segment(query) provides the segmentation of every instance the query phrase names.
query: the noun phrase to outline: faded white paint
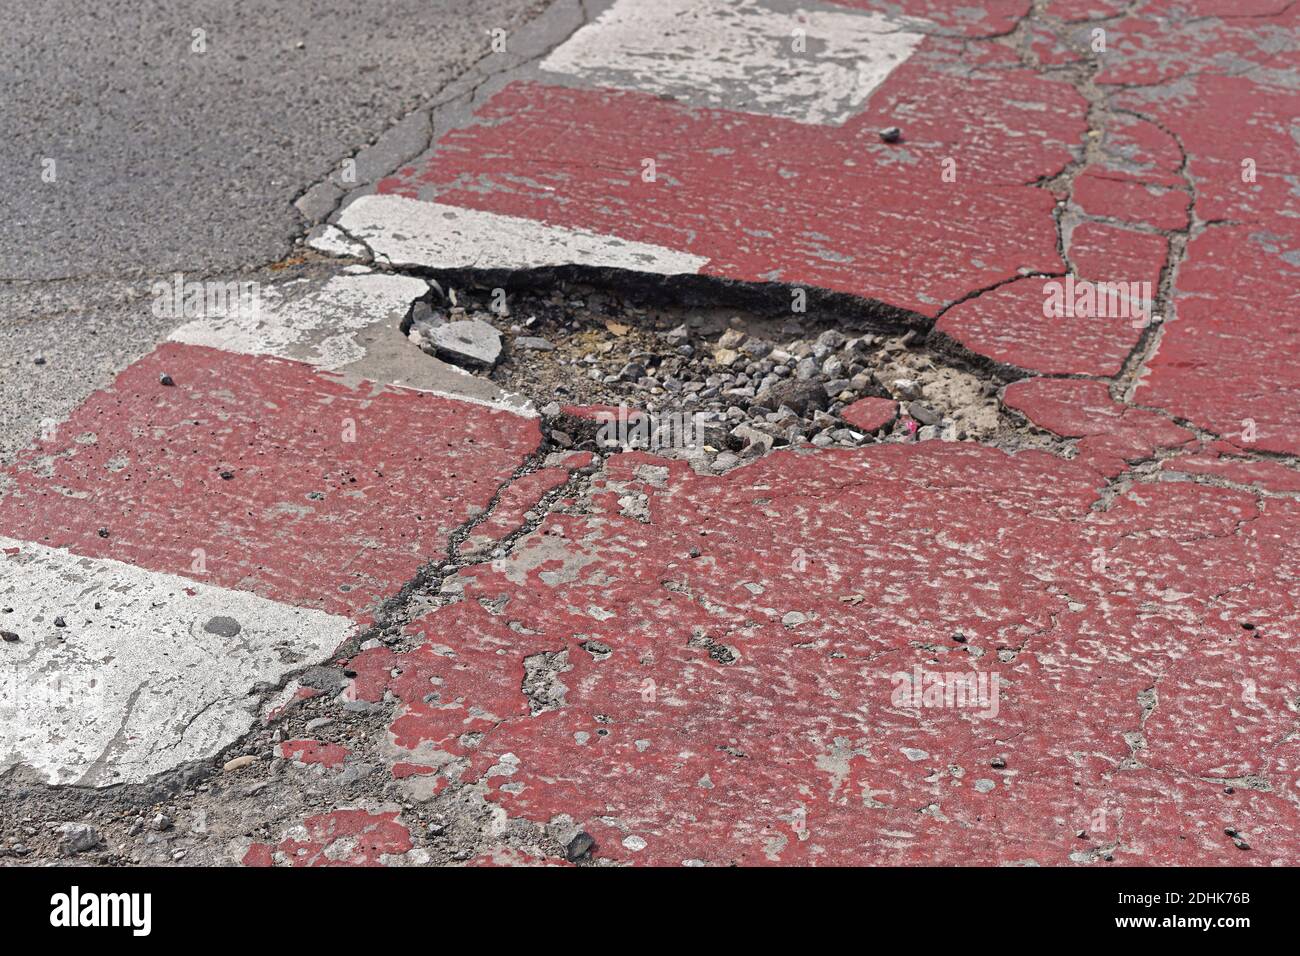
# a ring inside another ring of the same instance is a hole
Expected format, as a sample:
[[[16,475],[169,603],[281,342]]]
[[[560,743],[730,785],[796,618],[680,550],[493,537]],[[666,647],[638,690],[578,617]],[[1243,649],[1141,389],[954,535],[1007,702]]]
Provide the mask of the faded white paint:
[[[505,392],[487,378],[474,375],[421,352],[400,329],[413,301],[429,293],[429,286],[421,279],[375,272],[360,266],[330,278],[324,285],[303,279],[261,289],[258,312],[210,316],[187,323],[172,334],[171,341],[251,355],[266,355],[303,362],[334,373],[353,384],[372,382],[400,386],[533,417],[537,415],[525,396]]]
[[[247,730],[258,716],[254,685],[278,682],[285,672],[326,659],[352,631],[353,622],[325,612],[291,607],[246,593],[210,586],[188,579],[0,537],[0,606],[14,609],[0,615],[0,629],[19,634],[20,642],[0,642],[0,771],[25,763],[50,783],[96,786],[139,782],[188,761],[210,757]],[[65,618],[66,627],[55,627],[55,617]]]
[[[584,77],[596,85],[669,95],[694,105],[779,116],[811,124],[841,124],[860,111],[872,91],[917,48],[924,35],[878,13],[820,8],[775,9],[779,4],[757,0],[619,0],[593,22],[583,27],[542,62],[541,70]]]
[[[339,224],[351,235],[365,242],[377,257],[397,266],[414,266],[435,268],[522,269],[574,264],[668,275],[698,273],[708,259],[661,246],[510,216],[388,195],[369,195],[358,198],[338,215]]]
[[[415,300],[429,291],[425,281],[415,278],[378,273],[333,276],[319,291],[309,291],[306,279],[280,287],[263,286],[260,297],[260,309],[250,314],[235,309],[229,314],[200,318],[177,329],[170,337],[172,341],[215,348],[244,354],[269,355],[306,362],[332,371],[364,359],[366,351],[357,334],[378,324],[400,321]]]
[[[353,258],[368,258],[369,252],[365,247],[348,236],[340,229],[334,225],[326,224],[314,228],[308,235],[307,243],[310,247],[328,255]]]

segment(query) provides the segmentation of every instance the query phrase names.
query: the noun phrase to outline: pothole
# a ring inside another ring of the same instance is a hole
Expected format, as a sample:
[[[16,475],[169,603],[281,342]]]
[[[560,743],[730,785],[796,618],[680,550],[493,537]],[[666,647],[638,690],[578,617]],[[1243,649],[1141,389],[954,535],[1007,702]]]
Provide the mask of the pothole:
[[[1007,448],[1052,447],[1053,439],[1004,412],[998,400],[1000,381],[928,346],[923,332],[864,326],[863,321],[807,314],[766,315],[742,309],[637,303],[612,290],[576,285],[504,292],[490,288],[437,289],[414,307],[406,325],[408,336],[426,351],[490,379],[506,391],[525,396],[544,413],[551,441],[559,447],[597,450],[634,446],[689,460],[699,470],[721,472],[777,448],[804,445],[849,448],[880,442],[967,441]],[[572,406],[599,407],[600,413],[566,414]]]

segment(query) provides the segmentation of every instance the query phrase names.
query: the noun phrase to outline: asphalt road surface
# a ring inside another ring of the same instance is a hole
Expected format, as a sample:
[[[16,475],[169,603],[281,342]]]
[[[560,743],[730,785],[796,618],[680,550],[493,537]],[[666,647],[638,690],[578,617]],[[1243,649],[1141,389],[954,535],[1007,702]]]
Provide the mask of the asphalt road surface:
[[[258,269],[283,258],[307,225],[293,201],[354,154],[437,98],[448,83],[491,56],[492,29],[515,30],[546,4],[533,0],[396,0],[375,5],[336,0],[165,3],[112,0],[90,3],[54,1],[5,5],[0,45],[0,229],[0,460],[26,444],[44,420],[62,417],[86,394],[154,345],[170,326],[152,314],[147,296],[151,280],[180,271],[193,278]],[[416,153],[428,137],[417,128],[403,146]]]

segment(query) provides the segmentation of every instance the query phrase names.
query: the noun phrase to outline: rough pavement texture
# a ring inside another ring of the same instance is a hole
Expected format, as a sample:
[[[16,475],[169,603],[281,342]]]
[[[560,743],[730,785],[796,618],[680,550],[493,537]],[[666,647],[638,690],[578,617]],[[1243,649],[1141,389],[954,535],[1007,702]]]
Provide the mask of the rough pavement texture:
[[[75,412],[50,451],[27,450],[5,471],[2,535],[187,577],[176,561],[188,527],[233,533],[216,585],[358,621],[344,647],[260,688],[255,729],[139,785],[101,790],[45,787],[20,767],[4,778],[8,853],[41,859],[59,853],[58,824],[87,818],[105,837],[99,860],[265,865],[890,863],[1275,865],[1300,863],[1300,678],[1290,648],[1300,590],[1300,464],[1297,460],[1295,136],[1298,6],[1265,0],[1197,12],[1159,0],[1126,4],[887,4],[919,42],[902,45],[865,95],[816,100],[797,60],[753,103],[736,91],[771,45],[747,41],[735,58],[647,71],[639,59],[682,2],[627,25],[628,3],[603,3],[534,42],[535,60],[474,91],[425,155],[357,193],[334,218],[371,255],[434,271],[442,281],[508,282],[512,270],[572,262],[585,278],[635,287],[639,272],[687,277],[716,296],[755,281],[786,310],[801,287],[821,313],[925,332],[929,349],[999,385],[1003,413],[1050,440],[1044,450],[937,441],[781,450],[716,476],[641,451],[568,457],[550,443],[551,424],[577,428],[582,409],[542,423],[514,411],[391,387],[396,376],[330,377],[312,332],[230,350],[195,344],[164,345]],[[276,505],[319,479],[334,405],[356,410],[392,454],[379,469],[360,441],[355,470],[381,471],[360,492],[288,513]],[[1133,282],[1124,314],[1046,315],[1050,282]],[[357,596],[334,593],[340,552],[359,554]],[[744,0],[760,38],[787,4]],[[109,466],[128,453],[150,483],[129,489]],[[440,442],[470,442],[428,467],[414,457]],[[845,411],[872,423],[906,411],[878,406]],[[609,29],[610,47],[573,34],[583,24]],[[846,17],[886,4],[816,4]],[[460,462],[483,473],[468,490]],[[545,238],[541,257],[519,237]]]
[[[289,12],[270,0],[141,5],[124,0],[90,5],[55,0],[6,9],[0,59],[11,67],[0,78],[0,170],[11,187],[0,191],[0,334],[7,347],[0,361],[0,460],[26,445],[45,420],[62,421],[82,399],[152,348],[176,324],[153,315],[150,284],[182,269],[190,279],[240,272],[240,278],[268,283],[276,277],[261,268],[285,258],[307,226],[333,208],[327,189],[323,209],[295,209],[295,200],[330,173],[341,178],[354,158],[356,183],[364,183],[426,147],[431,133],[426,103],[460,77],[501,69],[506,58],[491,51],[489,29],[518,30],[545,5],[541,0],[398,0],[374,9],[335,0],[312,0]],[[205,30],[206,53],[192,52],[194,30]],[[45,158],[54,160],[53,182],[43,180]]]
[[[490,55],[488,27],[515,28],[540,5],[522,0],[476,0],[474,18],[451,0],[397,0],[372,9],[337,0],[314,0],[291,11],[269,0],[186,3],[183,7],[114,2],[88,9],[82,4],[59,0],[7,10],[0,56],[11,68],[0,81],[0,125],[9,132],[0,148],[0,169],[14,185],[0,202],[0,278],[58,278],[129,273],[152,276],[179,269],[219,273],[281,259],[301,227],[292,202],[306,187],[438,92],[477,61]],[[41,179],[45,158],[55,159],[55,182]]]

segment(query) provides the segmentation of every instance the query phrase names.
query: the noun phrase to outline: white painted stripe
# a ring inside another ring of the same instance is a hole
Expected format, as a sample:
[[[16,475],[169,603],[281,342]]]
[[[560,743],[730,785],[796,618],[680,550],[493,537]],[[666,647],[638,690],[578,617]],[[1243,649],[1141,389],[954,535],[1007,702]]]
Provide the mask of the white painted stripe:
[[[14,609],[0,615],[0,629],[19,634],[20,642],[0,642],[0,772],[20,763],[31,767],[49,782],[99,786],[139,782],[188,761],[210,757],[247,730],[257,717],[252,688],[260,682],[278,682],[285,672],[326,659],[353,631],[352,621],[320,611],[291,607],[246,593],[210,586],[188,579],[0,537],[0,606]],[[58,628],[53,621],[61,615],[67,626]]]
[[[913,52],[925,37],[878,13],[828,9],[779,10],[771,0],[619,0],[592,23],[583,27],[542,62],[542,70],[584,77],[596,85],[668,95],[694,105],[774,115],[812,124],[841,124],[859,111],[872,91]]]
[[[249,355],[265,355],[307,363],[335,373],[351,382],[380,382],[533,418],[538,416],[527,397],[502,390],[495,383],[424,353],[401,332],[401,324],[413,301],[430,292],[422,279],[375,272],[360,266],[330,278],[322,287],[306,278],[260,289],[255,309],[231,311],[196,319],[172,332],[171,341]]]
[[[181,327],[169,337],[172,341],[246,354],[269,355],[306,362],[328,370],[340,369],[365,358],[366,350],[356,334],[380,324],[400,322],[414,301],[429,291],[424,280],[403,276],[372,273],[334,276],[319,290],[312,290],[307,279],[280,286],[263,286],[253,309],[232,309],[225,313],[200,317]]]
[[[709,262],[706,258],[664,247],[526,219],[389,195],[362,195],[340,213],[337,221],[347,232],[366,243],[375,255],[395,265],[440,268],[520,269],[574,264],[668,275],[697,273]]]

